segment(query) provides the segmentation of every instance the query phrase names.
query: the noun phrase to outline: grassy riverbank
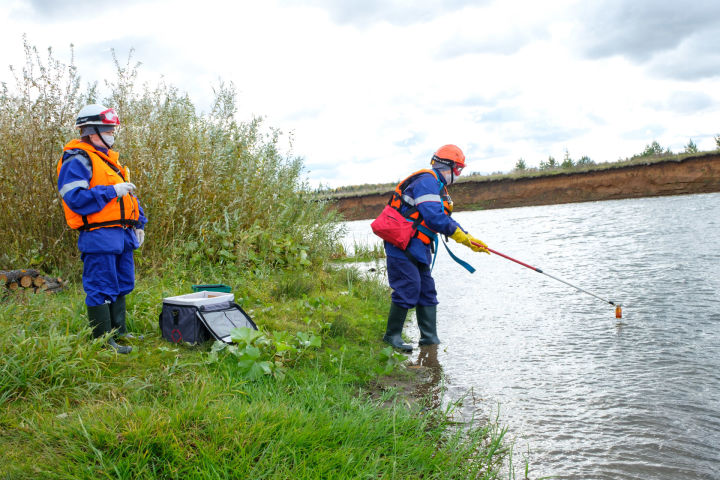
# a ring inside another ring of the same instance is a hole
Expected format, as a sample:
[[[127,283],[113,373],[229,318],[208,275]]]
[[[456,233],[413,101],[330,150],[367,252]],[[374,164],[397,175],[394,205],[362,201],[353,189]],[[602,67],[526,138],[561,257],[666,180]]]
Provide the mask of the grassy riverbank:
[[[430,408],[388,384],[411,385],[418,369],[404,369],[404,359],[381,343],[388,303],[388,289],[376,279],[364,279],[354,267],[327,268],[327,259],[338,256],[343,232],[337,215],[315,196],[303,177],[303,159],[292,155],[292,142],[257,118],[247,122],[236,121],[235,90],[219,84],[211,111],[202,114],[187,96],[169,84],[136,86],[137,66],[119,64],[103,98],[96,85],[83,90],[76,66],[42,56],[26,43],[26,63],[11,86],[0,91],[0,199],[6,211],[0,218],[3,240],[0,269],[35,268],[73,281],[66,291],[54,295],[0,292],[0,479],[179,479],[494,478],[510,462],[502,428],[487,422],[459,427],[445,410]],[[136,256],[137,288],[127,299],[129,328],[146,336],[128,356],[118,356],[90,337],[81,285],[77,235],[65,226],[55,173],[62,146],[75,135],[73,118],[83,104],[96,102],[118,109],[122,124],[117,144],[123,162],[130,167],[147,218],[146,241]],[[263,335],[218,352],[211,343],[195,347],[171,344],[159,338],[158,317],[163,297],[189,292],[192,284],[222,281],[234,287],[236,298],[260,326]],[[368,249],[362,257],[379,255]]]
[[[272,269],[228,277],[168,270],[139,280],[136,290],[128,299],[129,322],[132,330],[146,335],[129,356],[117,356],[91,340],[85,319],[82,290],[77,284],[57,295],[8,296],[0,302],[2,369],[0,376],[0,478],[494,478],[507,456],[501,428],[489,423],[458,429],[444,411],[423,410],[422,402],[409,402],[392,389],[382,389],[378,370],[388,364],[381,341],[388,291],[378,281],[362,279],[355,268],[275,274]],[[258,325],[267,331],[316,332],[323,344],[306,352],[287,369],[283,378],[264,376],[257,380],[247,380],[230,356],[211,362],[210,343],[199,347],[175,346],[159,338],[157,319],[162,297],[187,292],[191,283],[212,280],[228,282]],[[397,366],[391,374],[401,378],[411,374]]]

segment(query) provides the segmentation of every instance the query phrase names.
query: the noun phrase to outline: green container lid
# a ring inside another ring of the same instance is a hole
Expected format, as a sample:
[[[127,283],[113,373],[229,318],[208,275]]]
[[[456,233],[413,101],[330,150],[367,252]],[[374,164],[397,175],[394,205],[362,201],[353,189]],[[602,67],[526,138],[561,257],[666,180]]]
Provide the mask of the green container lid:
[[[192,290],[196,292],[201,291],[210,291],[230,293],[232,290],[230,286],[223,284],[203,284],[199,285],[192,285]]]

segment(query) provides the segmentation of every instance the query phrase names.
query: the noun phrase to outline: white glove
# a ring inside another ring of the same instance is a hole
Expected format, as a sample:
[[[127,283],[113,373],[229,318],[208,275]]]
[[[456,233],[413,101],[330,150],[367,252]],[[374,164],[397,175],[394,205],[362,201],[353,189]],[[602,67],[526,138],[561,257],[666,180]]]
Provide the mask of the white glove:
[[[133,228],[134,232],[136,236],[138,243],[138,248],[143,244],[145,236],[145,233],[143,229],[141,229]]]
[[[126,183],[121,183],[113,185],[113,187],[115,190],[117,197],[122,197],[130,193],[133,193],[136,187],[133,183],[125,182]]]

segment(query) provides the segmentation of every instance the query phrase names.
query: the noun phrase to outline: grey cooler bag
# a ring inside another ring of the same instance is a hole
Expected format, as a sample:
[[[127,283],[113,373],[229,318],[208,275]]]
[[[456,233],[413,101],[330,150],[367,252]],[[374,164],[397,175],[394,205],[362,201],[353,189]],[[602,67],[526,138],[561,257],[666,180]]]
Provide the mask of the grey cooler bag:
[[[231,301],[202,305],[164,303],[159,318],[159,325],[163,338],[174,343],[184,343],[197,344],[213,339],[219,340],[227,343],[231,343],[230,333],[233,328],[247,327],[257,331],[256,325],[249,316],[239,305]]]

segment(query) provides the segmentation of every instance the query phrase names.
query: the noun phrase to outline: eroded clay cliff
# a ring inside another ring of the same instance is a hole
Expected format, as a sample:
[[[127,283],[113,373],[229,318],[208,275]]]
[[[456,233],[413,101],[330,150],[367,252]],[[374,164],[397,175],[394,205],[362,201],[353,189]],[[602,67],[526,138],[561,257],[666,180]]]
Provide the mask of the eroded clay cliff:
[[[720,191],[720,154],[705,154],[698,156],[646,164],[638,164],[580,173],[563,173],[537,177],[507,178],[463,182],[449,187],[457,211],[465,210],[488,209],[642,197],[715,192]],[[377,216],[387,202],[390,195],[390,191],[378,194],[350,196],[333,200],[332,205],[340,211],[347,220],[371,219]]]

